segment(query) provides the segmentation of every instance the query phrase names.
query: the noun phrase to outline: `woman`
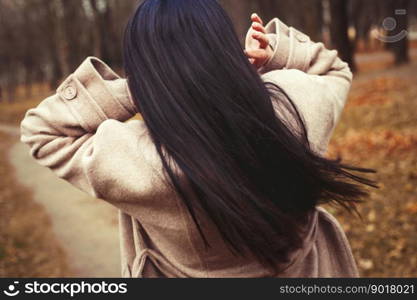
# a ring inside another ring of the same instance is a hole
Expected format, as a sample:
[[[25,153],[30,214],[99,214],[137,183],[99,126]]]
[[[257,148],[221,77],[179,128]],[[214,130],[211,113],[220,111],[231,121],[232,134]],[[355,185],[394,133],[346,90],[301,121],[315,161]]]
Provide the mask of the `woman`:
[[[349,209],[366,194],[360,184],[372,185],[372,181],[350,174],[352,170],[366,172],[370,170],[352,168],[322,157],[346,100],[352,77],[349,67],[337,57],[337,52],[326,50],[322,43],[313,43],[307,36],[275,19],[265,26],[257,15],[252,16],[253,25],[248,33],[245,53],[241,47],[229,18],[216,0],[146,0],[137,10],[127,26],[124,45],[126,80],[122,79],[97,58],[89,58],[58,87],[57,93],[29,111],[22,123],[22,141],[30,145],[32,155],[41,164],[52,169],[56,174],[91,195],[109,202],[120,210],[122,273],[123,277],[350,277],[358,274],[347,240],[337,221],[318,205],[324,203],[337,203]],[[138,113],[142,114],[143,120],[128,120]]]

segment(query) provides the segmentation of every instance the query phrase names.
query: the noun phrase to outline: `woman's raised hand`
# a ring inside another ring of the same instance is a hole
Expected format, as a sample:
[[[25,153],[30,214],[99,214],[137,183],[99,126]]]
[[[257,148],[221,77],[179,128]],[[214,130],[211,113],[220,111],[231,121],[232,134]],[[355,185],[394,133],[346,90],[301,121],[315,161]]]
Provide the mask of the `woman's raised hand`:
[[[269,59],[273,54],[273,50],[270,45],[266,30],[264,26],[263,20],[255,13],[251,17],[252,23],[250,31],[250,36],[249,40],[246,45],[245,53],[249,59],[252,64],[257,68],[262,67]]]

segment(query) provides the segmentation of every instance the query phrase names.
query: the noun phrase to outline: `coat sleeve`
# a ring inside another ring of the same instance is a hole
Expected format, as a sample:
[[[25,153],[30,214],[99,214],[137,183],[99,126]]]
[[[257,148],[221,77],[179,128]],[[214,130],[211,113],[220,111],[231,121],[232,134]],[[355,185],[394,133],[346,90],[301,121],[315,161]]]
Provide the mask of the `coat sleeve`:
[[[286,92],[296,106],[303,118],[306,125],[310,143],[314,150],[322,154],[326,151],[329,140],[343,110],[352,81],[352,73],[348,65],[339,58],[336,50],[327,50],[323,43],[314,43],[308,36],[294,28],[286,25],[276,18],[266,25],[267,34],[270,39],[270,43],[274,51],[273,55],[259,71],[264,81],[274,83]],[[252,31],[250,28],[245,42],[249,44]]]
[[[98,176],[96,167],[98,162],[104,162],[98,158],[105,156],[111,161],[111,153],[117,151],[117,145],[121,140],[129,138],[129,131],[123,122],[134,116],[137,111],[128,91],[126,80],[122,79],[101,61],[96,58],[90,57],[84,61],[82,65],[62,83],[55,94],[41,102],[39,106],[28,111],[21,123],[21,141],[29,145],[31,155],[42,165],[51,169],[61,178],[68,181],[80,189],[97,198],[101,198]]]

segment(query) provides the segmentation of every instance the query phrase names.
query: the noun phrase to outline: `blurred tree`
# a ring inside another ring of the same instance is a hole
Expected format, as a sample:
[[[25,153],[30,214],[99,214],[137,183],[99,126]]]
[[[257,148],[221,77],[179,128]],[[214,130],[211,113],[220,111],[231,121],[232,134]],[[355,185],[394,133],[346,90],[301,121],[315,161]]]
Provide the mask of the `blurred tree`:
[[[86,16],[84,0],[61,0],[60,3],[63,14],[61,22],[63,37],[64,38],[62,51],[64,56],[63,69],[65,74],[72,73],[85,57],[87,53],[92,55],[92,43],[88,40],[87,44],[84,42],[87,36],[85,33],[91,27]]]
[[[133,13],[135,8],[143,0],[0,0],[0,87],[1,93],[0,100],[13,99],[18,85],[26,85],[26,96],[30,96],[32,83],[41,82],[49,82],[51,87],[55,88],[63,77],[73,71],[89,55],[99,56],[113,67],[120,71],[122,64],[122,43],[124,28],[129,16]],[[368,41],[375,43],[376,39],[369,39],[371,32],[377,28],[382,28],[382,20],[390,16],[396,17],[396,30],[385,33],[390,36],[408,28],[408,22],[416,22],[417,8],[417,1],[403,0],[280,0],[219,0],[229,13],[236,27],[236,31],[242,41],[250,24],[250,14],[257,11],[266,22],[275,17],[307,34],[315,41],[332,40],[333,47],[337,48],[342,58],[350,63],[351,67],[355,68],[353,61],[355,45]],[[407,38],[396,43],[390,44],[386,48],[394,53],[397,63],[407,62],[409,58]],[[395,15],[395,9],[407,9],[407,15]],[[354,28],[355,40],[350,41],[348,32]]]
[[[258,0],[257,2],[259,11],[266,21],[268,21],[275,17],[277,17],[290,26],[294,27],[304,32],[311,37],[312,40],[316,41],[320,41],[323,39],[322,32],[324,23],[323,18],[323,11],[322,0],[301,0],[297,1],[287,0]]]
[[[351,0],[350,17],[352,21],[355,31],[355,36],[354,47],[356,48],[360,42],[364,42],[365,48],[369,48],[370,38],[370,32],[373,26],[376,22],[375,11],[377,7],[377,3],[373,0],[364,1],[362,0]]]
[[[41,3],[45,10],[45,21],[42,28],[41,28],[43,32],[50,32],[49,38],[45,40],[46,52],[49,58],[48,62],[50,66],[50,75],[49,82],[52,89],[57,86],[59,81],[63,76],[63,71],[61,62],[64,60],[61,58],[60,45],[60,41],[59,37],[60,33],[59,25],[58,5],[57,1],[46,0],[42,0]]]
[[[99,0],[89,0],[91,6],[94,18],[94,25],[95,33],[93,36],[94,42],[94,54],[107,62],[111,64],[115,56],[114,54],[116,48],[113,44],[117,38],[115,35],[112,14],[112,8],[111,4],[114,4],[114,2]]]
[[[135,4],[143,1],[139,1],[101,0],[88,0],[93,14],[94,24],[94,30],[92,38],[94,41],[94,55],[100,57],[109,64],[118,66],[122,66],[122,55],[121,51],[122,47],[122,41],[124,30],[128,17],[133,12]]]
[[[7,100],[10,102],[14,100],[17,86],[19,82],[19,76],[18,69],[21,68],[19,61],[22,56],[21,54],[22,48],[18,37],[15,33],[17,29],[21,28],[22,19],[17,13],[19,10],[18,3],[6,0],[0,0],[0,56],[0,63],[1,65],[0,70],[2,74],[0,84],[6,87],[1,90],[7,92],[7,96]],[[3,92],[3,98],[6,98],[6,96]]]
[[[408,30],[409,9],[409,0],[388,0],[386,2],[387,16],[392,16],[396,23],[396,24],[393,23],[394,28],[392,30],[388,30],[388,34],[391,36],[401,36],[404,31]],[[403,64],[409,62],[409,43],[408,34],[398,40],[392,43],[387,44],[389,49],[394,53],[395,59],[395,63],[398,65]]]
[[[46,25],[49,17],[46,13],[48,11],[43,7],[44,1],[40,0],[32,0],[30,1],[19,1],[15,2],[19,5],[19,9],[22,13],[22,20],[21,27],[17,28],[18,32],[25,32],[25,39],[19,39],[19,43],[21,48],[21,56],[20,61],[23,67],[23,75],[22,82],[24,85],[26,93],[26,97],[32,97],[32,91],[33,83],[44,81],[46,78],[44,63],[47,57],[45,53],[45,44],[47,40],[41,37],[46,32],[48,32],[52,29]]]
[[[122,52],[124,30],[128,20],[135,10],[136,5],[144,1],[141,0],[139,1],[127,1],[113,0],[109,0],[109,6],[111,7],[112,15],[111,21],[112,25],[111,37],[108,41],[110,45],[109,45],[113,50],[112,54],[111,52],[112,59],[109,63],[116,67],[120,67],[123,65]]]
[[[333,46],[337,49],[341,58],[349,64],[350,68],[354,71],[356,70],[356,66],[354,61],[353,50],[352,44],[349,37],[349,29],[348,6],[348,0],[330,0],[329,3],[331,19],[330,33]]]
[[[300,13],[296,14],[300,19],[300,30],[304,31],[314,41],[323,41],[323,28],[324,24],[323,13],[323,5],[322,0],[311,0],[307,1],[297,1],[299,11],[304,12],[309,12],[307,13]],[[291,3],[295,4],[295,0]]]

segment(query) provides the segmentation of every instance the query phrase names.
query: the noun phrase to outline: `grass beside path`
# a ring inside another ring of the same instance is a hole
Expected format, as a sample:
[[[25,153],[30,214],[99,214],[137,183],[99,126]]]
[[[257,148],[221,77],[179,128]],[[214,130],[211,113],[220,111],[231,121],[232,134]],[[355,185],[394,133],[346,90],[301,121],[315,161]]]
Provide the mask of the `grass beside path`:
[[[71,276],[66,260],[65,254],[58,243],[51,228],[51,224],[48,216],[42,207],[33,201],[31,197],[31,191],[21,186],[17,183],[13,169],[8,160],[8,151],[15,140],[4,133],[0,132],[0,209],[1,213],[0,220],[0,277],[66,277]]]

